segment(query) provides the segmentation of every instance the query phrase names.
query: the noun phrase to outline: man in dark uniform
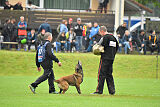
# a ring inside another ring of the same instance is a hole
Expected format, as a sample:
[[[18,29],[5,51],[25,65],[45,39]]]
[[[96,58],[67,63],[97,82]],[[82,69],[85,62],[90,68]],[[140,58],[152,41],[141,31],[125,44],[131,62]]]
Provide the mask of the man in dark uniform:
[[[97,91],[91,94],[102,94],[103,92],[103,88],[105,80],[106,80],[109,92],[109,94],[113,95],[115,94],[115,90],[114,81],[112,74],[113,70],[113,66],[112,66],[114,61],[115,55],[118,49],[119,45],[118,41],[117,40],[112,34],[108,34],[107,30],[105,26],[101,26],[99,31],[102,36],[102,37],[99,43],[97,43],[103,46],[104,46],[104,53],[101,53],[101,58],[99,66],[98,77],[98,85],[96,90]]]
[[[42,66],[44,70],[44,74],[38,78],[35,82],[29,85],[30,90],[35,94],[35,90],[37,86],[38,87],[39,84],[44,81],[48,79],[49,89],[49,93],[58,94],[55,90],[54,83],[53,84],[54,78],[53,67],[53,63],[52,59],[53,60],[58,63],[59,66],[63,65],[60,63],[62,62],[59,62],[58,58],[53,54],[53,50],[52,46],[50,42],[52,41],[52,34],[48,32],[46,34],[45,32],[44,38],[43,45],[46,44],[45,51],[45,56],[44,60],[40,63],[39,64],[38,57],[38,51],[37,49],[36,60],[36,65],[38,69],[39,73],[41,70],[40,65]],[[45,43],[48,42],[47,44]]]
[[[123,45],[122,39],[124,35],[126,30],[128,30],[127,27],[127,23],[125,21],[123,24],[118,27],[116,31],[119,41],[120,46],[119,49],[120,54],[122,51],[122,43]]]

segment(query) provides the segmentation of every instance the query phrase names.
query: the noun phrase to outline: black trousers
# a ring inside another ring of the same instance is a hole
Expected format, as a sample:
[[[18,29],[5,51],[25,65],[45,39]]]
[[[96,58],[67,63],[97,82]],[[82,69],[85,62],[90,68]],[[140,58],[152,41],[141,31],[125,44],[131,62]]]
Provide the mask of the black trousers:
[[[113,60],[105,60],[101,59],[99,66],[98,75],[98,85],[96,91],[97,92],[102,94],[103,92],[103,90],[105,79],[106,81],[109,93],[110,94],[114,94],[115,93],[115,89],[114,80],[112,75],[113,69],[113,65],[112,67],[113,63]]]
[[[149,45],[149,48],[151,52],[152,53],[158,49],[158,46],[156,44],[155,46]]]
[[[32,43],[35,47],[35,50],[37,50],[37,42],[35,41],[36,42],[29,41],[27,42],[28,46],[28,50],[30,50]]]
[[[45,69],[43,75],[41,76],[33,83],[31,85],[36,88],[36,86],[37,88],[39,84],[48,79],[49,91],[49,93],[56,91],[55,90],[54,82],[53,82],[55,78],[54,77],[53,69]]]
[[[160,55],[160,43],[157,43],[158,47],[158,52]]]

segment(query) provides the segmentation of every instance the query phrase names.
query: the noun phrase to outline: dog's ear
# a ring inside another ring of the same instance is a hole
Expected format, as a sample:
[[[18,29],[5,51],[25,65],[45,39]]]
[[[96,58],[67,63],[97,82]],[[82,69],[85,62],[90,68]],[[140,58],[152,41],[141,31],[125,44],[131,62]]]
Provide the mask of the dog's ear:
[[[81,66],[82,66],[81,61],[78,60],[78,64]]]
[[[82,70],[82,65],[81,61],[78,60],[78,63]]]

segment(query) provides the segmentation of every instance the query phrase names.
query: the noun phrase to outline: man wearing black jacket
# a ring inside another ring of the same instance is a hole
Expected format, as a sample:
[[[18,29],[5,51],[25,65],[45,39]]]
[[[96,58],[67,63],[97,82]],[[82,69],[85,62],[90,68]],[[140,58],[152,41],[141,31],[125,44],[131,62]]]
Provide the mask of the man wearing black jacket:
[[[100,29],[100,33],[102,36],[102,37],[99,43],[97,43],[103,46],[104,46],[104,53],[101,53],[101,58],[99,66],[98,77],[98,85],[96,90],[97,91],[91,94],[102,94],[103,92],[103,88],[105,80],[106,80],[109,92],[109,94],[114,95],[115,93],[115,89],[113,75],[112,77],[113,67],[112,67],[114,60],[115,56],[119,46],[117,39],[111,34],[108,34],[107,30],[105,26],[101,26]]]
[[[143,30],[141,30],[139,35],[138,38],[139,43],[138,41],[139,44],[138,44],[141,48],[141,53],[143,50],[145,56],[146,54],[146,50],[147,38],[145,34],[145,31]]]
[[[23,10],[22,3],[20,0],[18,3],[13,6],[13,10]]]
[[[81,23],[81,18],[77,18],[77,23],[74,27],[74,31],[76,34],[76,42],[78,42],[78,50],[81,51],[82,51],[82,42],[83,36],[82,35],[83,29],[83,25]]]
[[[127,23],[125,22],[117,28],[116,32],[119,40],[119,44],[122,45],[123,44],[122,39],[124,35],[126,30],[128,30],[127,27]],[[119,51],[121,54],[122,50],[122,46],[119,47]]]
[[[4,25],[2,30],[2,34],[4,37],[4,42],[10,42],[11,32],[12,34],[11,30],[11,26],[10,19],[7,18]],[[6,48],[7,50],[7,45],[5,44],[4,43],[3,48]]]
[[[36,65],[38,69],[39,73],[41,70],[40,65],[42,66],[44,70],[44,74],[38,78],[35,82],[29,85],[30,90],[35,94],[35,92],[36,86],[37,88],[39,84],[44,81],[48,79],[49,89],[49,93],[58,94],[55,90],[54,83],[53,84],[54,78],[53,67],[53,63],[52,59],[53,60],[58,63],[59,66],[63,65],[60,63],[62,62],[59,62],[58,58],[54,55],[52,46],[50,42],[52,41],[52,34],[48,32],[46,34],[45,32],[44,38],[43,45],[47,42],[48,42],[45,48],[45,58],[40,64],[38,61],[38,51],[37,49],[36,60]]]
[[[9,5],[9,1],[7,0],[6,0],[4,6],[4,10],[7,9],[9,10],[13,7],[10,3]]]

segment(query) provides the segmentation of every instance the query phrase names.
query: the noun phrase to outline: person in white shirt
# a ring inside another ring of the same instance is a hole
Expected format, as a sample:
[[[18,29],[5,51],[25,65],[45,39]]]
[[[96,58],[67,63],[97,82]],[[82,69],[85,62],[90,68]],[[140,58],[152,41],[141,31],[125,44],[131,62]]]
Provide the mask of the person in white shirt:
[[[40,8],[37,6],[32,4],[32,1],[28,1],[28,5],[26,7],[27,10],[34,10]]]

